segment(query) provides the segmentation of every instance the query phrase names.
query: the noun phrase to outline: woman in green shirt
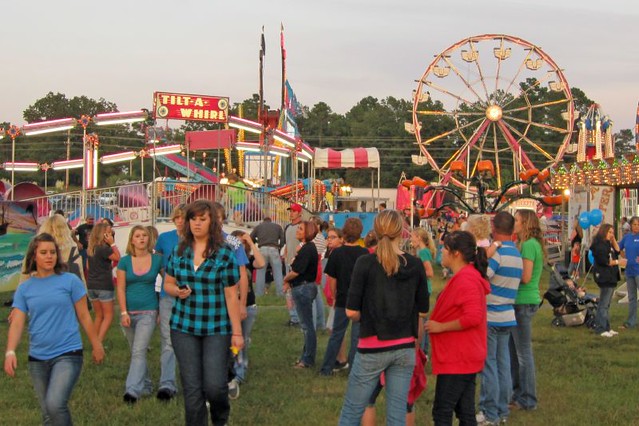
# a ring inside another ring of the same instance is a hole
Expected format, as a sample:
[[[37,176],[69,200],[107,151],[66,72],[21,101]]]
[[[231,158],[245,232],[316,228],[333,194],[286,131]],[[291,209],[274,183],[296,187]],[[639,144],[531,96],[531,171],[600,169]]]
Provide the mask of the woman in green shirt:
[[[532,344],[532,320],[541,301],[539,286],[545,257],[545,244],[538,217],[534,211],[526,210],[519,210],[515,215],[514,231],[517,238],[517,243],[523,259],[523,272],[514,307],[517,324],[511,332],[511,370],[513,374],[513,393],[511,407],[516,409],[533,410],[537,405],[535,368]]]

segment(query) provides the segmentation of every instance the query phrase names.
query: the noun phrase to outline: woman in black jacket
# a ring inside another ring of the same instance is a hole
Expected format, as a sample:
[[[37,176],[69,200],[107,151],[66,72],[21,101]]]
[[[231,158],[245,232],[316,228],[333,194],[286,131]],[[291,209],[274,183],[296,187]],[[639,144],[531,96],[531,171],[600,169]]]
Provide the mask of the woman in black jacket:
[[[590,249],[592,251],[594,262],[593,268],[595,281],[600,288],[600,295],[597,313],[595,319],[595,325],[594,329],[595,333],[603,337],[613,337],[619,333],[611,329],[610,325],[608,312],[614,290],[620,278],[619,265],[625,266],[626,259],[618,259],[619,247],[617,243],[612,225],[604,223],[600,227],[592,242]]]

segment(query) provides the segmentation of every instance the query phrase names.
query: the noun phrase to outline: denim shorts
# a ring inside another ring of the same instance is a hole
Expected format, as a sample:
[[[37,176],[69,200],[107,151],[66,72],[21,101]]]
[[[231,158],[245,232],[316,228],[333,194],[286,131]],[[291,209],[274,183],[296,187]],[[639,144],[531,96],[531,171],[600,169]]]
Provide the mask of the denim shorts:
[[[114,300],[114,290],[98,290],[88,289],[87,291],[89,300],[93,301],[96,300],[102,302],[110,302]]]

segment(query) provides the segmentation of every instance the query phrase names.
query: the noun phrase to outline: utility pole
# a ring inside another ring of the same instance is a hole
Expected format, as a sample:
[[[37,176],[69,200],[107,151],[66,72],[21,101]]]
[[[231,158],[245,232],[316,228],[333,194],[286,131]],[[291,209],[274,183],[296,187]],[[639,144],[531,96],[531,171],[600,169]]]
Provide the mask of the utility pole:
[[[66,160],[70,160],[70,146],[71,148],[70,133],[71,129],[67,129],[67,136],[66,147],[67,145]],[[69,169],[66,169],[65,174],[66,175],[65,182],[65,191],[68,192],[69,188]]]

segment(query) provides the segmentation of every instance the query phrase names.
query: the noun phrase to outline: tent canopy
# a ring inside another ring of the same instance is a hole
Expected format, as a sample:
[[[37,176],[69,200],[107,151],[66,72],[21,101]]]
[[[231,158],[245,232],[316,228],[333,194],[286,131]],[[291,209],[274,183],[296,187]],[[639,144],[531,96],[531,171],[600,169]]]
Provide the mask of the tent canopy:
[[[316,148],[314,155],[314,168],[319,169],[357,168],[375,168],[379,169],[380,165],[379,153],[377,148],[359,148],[340,150],[335,150],[328,148],[324,149]]]

